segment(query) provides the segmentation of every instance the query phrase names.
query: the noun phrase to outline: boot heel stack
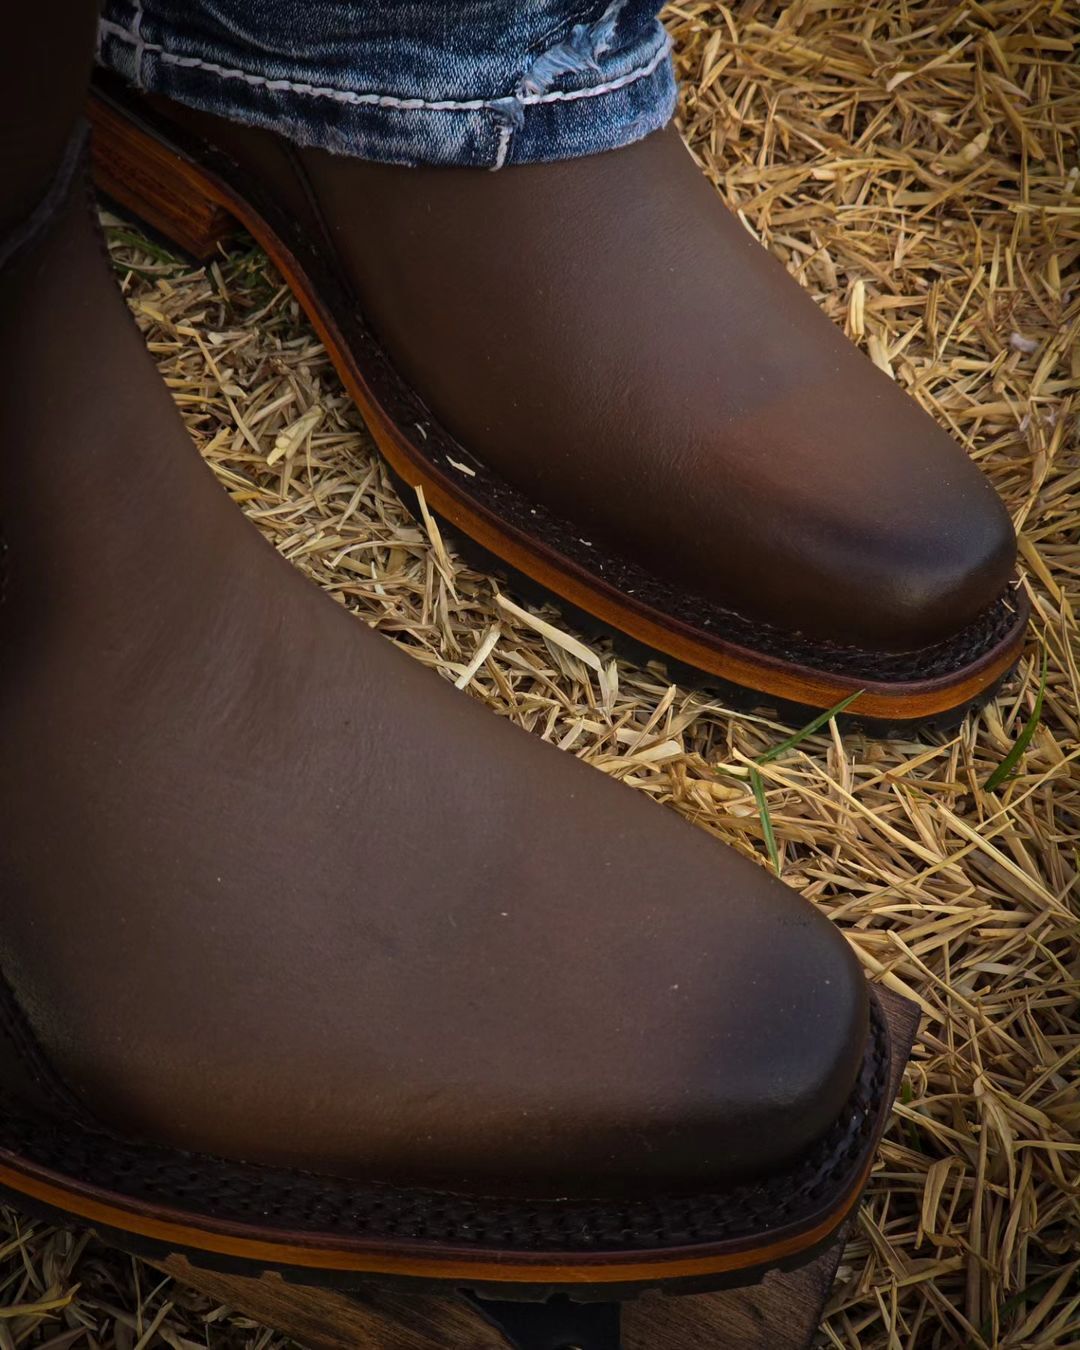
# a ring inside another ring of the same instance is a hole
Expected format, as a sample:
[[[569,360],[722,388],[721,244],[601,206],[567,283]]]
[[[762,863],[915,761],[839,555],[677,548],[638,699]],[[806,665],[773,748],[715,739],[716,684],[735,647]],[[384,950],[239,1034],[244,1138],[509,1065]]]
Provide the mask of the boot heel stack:
[[[205,261],[215,253],[220,243],[237,228],[233,216],[211,197],[183,158],[124,118],[100,100],[91,99],[88,115],[92,130],[91,153],[95,180],[99,190],[126,212],[134,215],[198,260]]]

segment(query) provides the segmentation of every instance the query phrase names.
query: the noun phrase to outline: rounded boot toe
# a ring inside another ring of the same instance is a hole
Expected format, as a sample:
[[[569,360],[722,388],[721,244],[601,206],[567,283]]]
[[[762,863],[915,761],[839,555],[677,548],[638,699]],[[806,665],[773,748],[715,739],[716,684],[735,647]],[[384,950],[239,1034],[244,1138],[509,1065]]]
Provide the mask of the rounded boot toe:
[[[622,1086],[610,1084],[609,1138],[620,1134],[618,1183],[654,1191],[717,1188],[767,1176],[796,1163],[846,1114],[867,1047],[869,1022],[867,985],[852,948],[830,921],[758,868],[752,868],[743,891],[757,915],[724,920],[699,935],[692,959],[671,949],[656,951],[656,981],[640,998],[637,1065],[623,1065]],[[594,1177],[601,1160],[589,1159]]]
[[[857,634],[863,644],[886,651],[913,651],[954,638],[991,611],[1013,575],[1016,557],[1016,540],[1009,514],[987,483],[986,490],[967,494],[918,519],[899,522],[882,540],[875,559],[870,549],[850,614],[859,616]]]
[[[1014,574],[1017,548],[1011,517],[989,481],[958,445],[934,426],[915,405],[900,408],[922,437],[904,442],[917,450],[879,445],[865,456],[858,479],[849,472],[823,490],[820,484],[813,489],[816,505],[807,501],[803,486],[794,481],[777,519],[788,524],[769,539],[773,561],[763,579],[763,592],[783,625],[813,638],[879,653],[913,653],[957,637],[991,615]],[[849,430],[848,462],[855,459],[854,431]],[[963,652],[956,653],[955,664],[963,664]]]

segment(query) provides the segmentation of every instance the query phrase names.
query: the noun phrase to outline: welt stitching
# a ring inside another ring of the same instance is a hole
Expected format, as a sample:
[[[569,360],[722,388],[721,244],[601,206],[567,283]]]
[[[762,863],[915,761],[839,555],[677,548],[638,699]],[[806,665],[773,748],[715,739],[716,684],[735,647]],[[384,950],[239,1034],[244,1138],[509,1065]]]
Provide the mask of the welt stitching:
[[[194,57],[182,57],[167,51],[159,44],[146,42],[131,31],[111,21],[102,19],[100,31],[136,46],[143,53],[154,52],[162,62],[179,68],[203,70],[224,79],[236,79],[271,92],[289,92],[315,98],[324,98],[345,104],[375,106],[404,111],[417,110],[463,112],[492,109],[500,102],[499,98],[430,101],[418,98],[404,98],[387,94],[364,93],[270,78],[223,66]],[[578,90],[556,90],[520,96],[522,106],[575,101],[615,92],[653,74],[668,56],[672,46],[670,36],[665,34],[657,50],[648,61],[616,79]]]

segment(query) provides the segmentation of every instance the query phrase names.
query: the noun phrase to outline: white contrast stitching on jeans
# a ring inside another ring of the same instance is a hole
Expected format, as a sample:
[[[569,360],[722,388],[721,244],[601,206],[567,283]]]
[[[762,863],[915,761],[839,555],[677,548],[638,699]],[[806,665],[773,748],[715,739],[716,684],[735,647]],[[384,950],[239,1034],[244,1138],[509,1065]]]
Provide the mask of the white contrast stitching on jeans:
[[[496,152],[495,160],[491,167],[492,171],[498,171],[504,167],[508,157],[510,145],[513,133],[513,125],[507,121],[500,129]]]
[[[102,32],[135,45],[139,60],[144,52],[155,52],[164,63],[183,68],[201,69],[225,79],[237,79],[272,92],[285,91],[355,105],[370,105],[400,110],[475,111],[496,107],[507,98],[429,101],[418,98],[402,98],[390,95],[357,92],[273,79],[226,67],[194,57],[182,57],[169,52],[159,45],[142,40],[136,31],[126,29],[108,20],[101,19]],[[647,63],[607,83],[569,91],[549,91],[542,94],[521,96],[514,100],[524,106],[588,98],[614,92],[654,73],[671,50],[671,38],[666,34],[659,48]]]
[[[143,67],[146,50],[146,45],[141,32],[144,15],[142,0],[134,0],[134,13],[130,35],[135,47],[135,69],[134,80],[136,87],[140,89],[144,88],[143,73]]]

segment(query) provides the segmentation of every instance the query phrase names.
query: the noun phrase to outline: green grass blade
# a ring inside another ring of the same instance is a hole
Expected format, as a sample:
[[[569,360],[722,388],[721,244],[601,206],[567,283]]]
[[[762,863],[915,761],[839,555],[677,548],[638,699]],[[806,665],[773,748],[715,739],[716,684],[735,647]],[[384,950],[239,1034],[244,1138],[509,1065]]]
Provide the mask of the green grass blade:
[[[759,812],[765,843],[775,872],[778,876],[781,870],[779,853],[767,801],[763,779],[755,767],[749,770],[750,781]]]
[[[1048,652],[1045,644],[1043,648],[1039,688],[1031,716],[1011,749],[987,780],[985,786],[985,791],[993,791],[1007,779],[1013,771],[1031,740],[1041,720],[1048,670]]]
[[[140,250],[159,262],[175,265],[180,261],[176,254],[171,252],[140,234],[120,226],[106,226],[105,230],[109,241],[126,245]]]
[[[758,758],[756,762],[760,765],[766,764],[777,758],[788,750],[798,746],[801,742],[821,729],[834,717],[846,710],[865,691],[859,690],[820,714],[798,731]]]

